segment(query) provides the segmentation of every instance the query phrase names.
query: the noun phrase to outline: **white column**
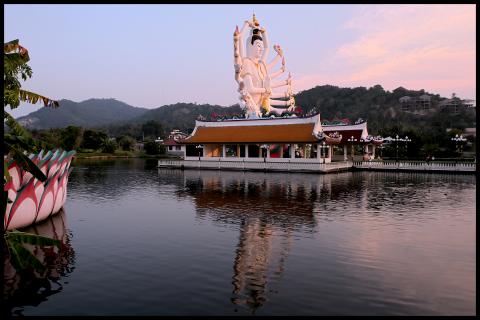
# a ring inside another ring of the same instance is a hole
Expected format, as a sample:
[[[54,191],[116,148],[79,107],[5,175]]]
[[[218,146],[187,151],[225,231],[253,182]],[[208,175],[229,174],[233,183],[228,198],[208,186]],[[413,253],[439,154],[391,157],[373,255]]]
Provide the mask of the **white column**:
[[[226,156],[226,148],[225,144],[222,144],[222,158],[225,158]]]
[[[320,147],[322,146],[318,143],[316,144],[317,152],[317,159],[321,159],[321,152],[323,152],[323,148]]]
[[[348,158],[347,153],[347,145],[344,145],[344,161],[346,161],[348,160],[347,156]]]
[[[248,146],[250,145],[246,144],[245,147],[245,158],[246,158],[250,157],[248,155]]]
[[[372,145],[372,160],[375,159],[375,149],[376,149],[375,145]]]
[[[295,155],[294,144],[290,144],[290,158],[295,158]]]

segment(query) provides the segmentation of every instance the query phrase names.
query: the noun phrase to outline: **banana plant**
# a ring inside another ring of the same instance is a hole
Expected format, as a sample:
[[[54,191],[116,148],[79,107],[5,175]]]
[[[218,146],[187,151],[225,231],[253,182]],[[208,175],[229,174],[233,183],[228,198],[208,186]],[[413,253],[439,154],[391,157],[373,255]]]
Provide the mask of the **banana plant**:
[[[34,177],[43,182],[47,180],[47,178],[38,167],[27,155],[38,147],[38,144],[26,130],[6,111],[7,107],[12,110],[18,107],[22,101],[34,104],[41,101],[45,107],[60,107],[58,102],[42,95],[25,90],[21,88],[20,78],[25,81],[32,76],[32,69],[27,63],[30,59],[27,49],[20,45],[18,39],[9,42],[4,43],[4,122],[10,130],[4,134],[4,190],[2,202],[3,206],[3,219],[5,219],[7,204],[13,202],[8,197],[8,193],[5,189],[5,186],[11,179],[7,169],[10,162],[15,161],[22,169],[31,173]],[[9,258],[16,269],[23,269],[30,266],[41,271],[44,267],[32,253],[22,245],[24,244],[47,245],[60,245],[57,240],[15,230],[11,231],[4,230],[4,242]]]
[[[59,107],[59,102],[36,93],[21,89],[20,77],[24,82],[33,75],[32,69],[27,63],[30,59],[27,49],[19,44],[19,39],[14,40],[4,43],[4,123],[9,127],[10,132],[4,135],[4,169],[6,168],[8,162],[13,159],[22,169],[31,173],[34,177],[43,182],[48,179],[33,162],[25,154],[29,152],[34,151],[38,145],[31,136],[5,109],[8,107],[13,110],[19,106],[21,101],[34,104],[42,101],[45,107]],[[5,215],[6,205],[9,200],[8,195],[4,190],[3,203]],[[8,170],[4,170],[4,181],[4,185],[10,181]]]

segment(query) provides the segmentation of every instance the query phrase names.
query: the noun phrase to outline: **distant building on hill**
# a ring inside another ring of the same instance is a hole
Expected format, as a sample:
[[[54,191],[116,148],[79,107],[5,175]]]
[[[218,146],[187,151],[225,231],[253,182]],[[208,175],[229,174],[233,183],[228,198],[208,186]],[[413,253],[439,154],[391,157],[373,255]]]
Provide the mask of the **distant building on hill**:
[[[455,93],[453,93],[451,98],[442,100],[439,104],[440,111],[455,114],[459,113],[462,110],[469,108],[473,108],[475,107],[474,100],[468,99],[461,99],[457,97],[456,97]]]
[[[425,114],[429,112],[432,108],[432,100],[430,95],[424,94],[417,97],[404,96],[399,99],[402,111],[417,114]]]
[[[425,115],[432,112],[444,112],[454,114],[456,114],[463,110],[467,108],[475,108],[475,100],[467,99],[460,99],[453,93],[451,99],[444,99],[439,102],[435,100],[433,100],[431,95],[424,94],[416,97],[406,96],[399,98],[400,107],[402,111],[419,115]]]

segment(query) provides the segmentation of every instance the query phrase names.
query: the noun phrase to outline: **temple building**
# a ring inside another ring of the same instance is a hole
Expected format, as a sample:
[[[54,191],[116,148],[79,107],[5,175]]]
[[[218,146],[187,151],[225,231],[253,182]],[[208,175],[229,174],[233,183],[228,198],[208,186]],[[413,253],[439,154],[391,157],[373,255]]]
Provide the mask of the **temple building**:
[[[307,117],[300,117],[245,119],[214,121],[197,120],[195,128],[190,136],[182,140],[176,140],[177,144],[186,146],[184,160],[189,161],[232,161],[253,162],[258,161],[271,162],[308,163],[327,164],[332,162],[333,145],[343,149],[344,161],[349,159],[349,146],[352,150],[357,145],[361,145],[365,153],[370,153],[375,158],[375,146],[381,143],[381,139],[376,139],[368,134],[366,121],[350,125],[345,124],[329,125],[322,125],[319,114]]]
[[[182,156],[182,158],[185,154],[185,146],[178,143],[177,141],[184,139],[189,135],[182,132],[175,128],[163,142],[163,144],[166,148],[166,153],[170,155],[178,156]]]
[[[244,118],[212,121],[197,118],[194,130],[187,138],[174,140],[172,147],[184,152],[183,161],[160,161],[159,166],[190,168],[250,170],[327,172],[350,169],[352,162],[356,145],[362,145],[362,155],[367,154],[369,159],[375,158],[375,145],[382,143],[382,139],[373,137],[368,134],[366,121],[361,121],[354,124],[322,124],[320,114],[301,116],[301,108],[296,106],[292,88],[292,77],[290,72],[286,73],[286,58],[283,50],[278,44],[272,47],[276,54],[270,59],[268,33],[253,14],[253,19],[245,21],[241,29],[237,26],[233,34],[233,44],[234,78],[238,85],[237,90],[240,106],[244,112]],[[333,145],[343,149],[343,160],[333,161]],[[350,160],[347,152],[350,146]]]

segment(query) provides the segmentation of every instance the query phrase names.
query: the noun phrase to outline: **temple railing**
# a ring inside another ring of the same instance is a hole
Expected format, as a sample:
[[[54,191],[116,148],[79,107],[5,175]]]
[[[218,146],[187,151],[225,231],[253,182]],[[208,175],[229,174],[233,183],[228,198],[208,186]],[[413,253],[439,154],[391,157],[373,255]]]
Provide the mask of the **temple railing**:
[[[430,171],[448,171],[475,172],[476,170],[476,163],[471,163],[459,162],[455,163],[449,162],[435,162],[415,161],[397,161],[394,160],[390,161],[353,161],[353,168],[360,169],[383,170],[407,170]]]
[[[181,160],[159,160],[158,167],[188,168],[230,170],[257,170],[272,171],[295,172],[325,172],[347,170],[352,167],[352,162],[323,163],[316,161],[317,162],[285,161],[265,161],[261,160],[253,161],[251,160],[247,161],[241,160],[231,161],[233,160],[224,161],[220,159],[216,161],[194,160]]]
[[[456,163],[440,162],[408,161],[341,161],[329,163],[293,161],[267,161],[260,160],[254,161],[250,160],[233,160],[229,159],[226,161],[220,158],[217,160],[183,160],[179,159],[173,160],[159,160],[158,167],[187,168],[229,170],[256,170],[273,171],[296,172],[331,172],[345,170],[349,170],[350,168],[366,170],[389,170],[422,171],[461,172],[476,172],[476,163],[466,163],[460,162]]]

